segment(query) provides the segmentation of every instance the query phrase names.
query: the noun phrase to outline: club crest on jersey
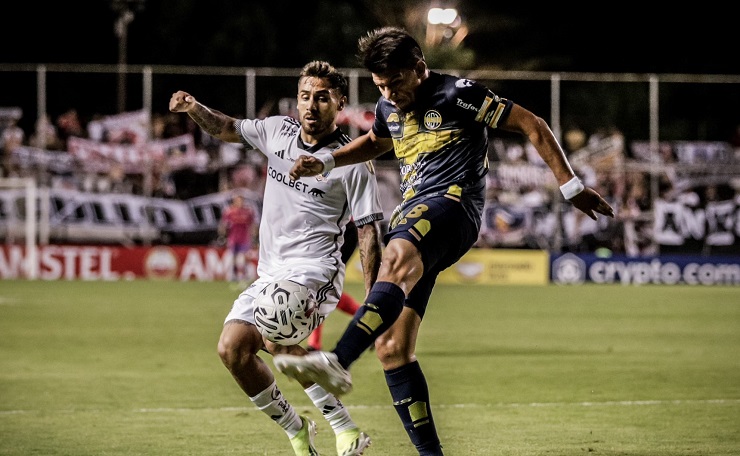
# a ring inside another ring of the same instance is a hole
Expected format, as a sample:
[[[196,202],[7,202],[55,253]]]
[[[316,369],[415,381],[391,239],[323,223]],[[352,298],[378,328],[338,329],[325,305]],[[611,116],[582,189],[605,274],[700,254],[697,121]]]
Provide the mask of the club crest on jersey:
[[[431,130],[435,130],[439,128],[442,124],[442,116],[438,111],[434,110],[430,110],[425,113],[424,118],[424,125],[427,129]]]

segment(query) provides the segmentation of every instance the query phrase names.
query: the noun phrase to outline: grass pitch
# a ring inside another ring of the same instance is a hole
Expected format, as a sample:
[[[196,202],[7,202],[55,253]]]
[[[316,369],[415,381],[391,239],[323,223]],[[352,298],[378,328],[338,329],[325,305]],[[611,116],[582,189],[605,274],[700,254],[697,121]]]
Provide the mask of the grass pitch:
[[[740,287],[722,287],[585,285],[574,287],[530,287],[438,286],[419,337],[417,354],[430,386],[434,416],[447,455],[521,456],[525,455],[698,456],[740,454]],[[254,408],[215,355],[222,321],[238,292],[227,283],[134,281],[130,282],[70,282],[0,281],[0,455],[98,456],[149,455],[292,455],[290,444],[282,430]],[[416,454],[394,412],[379,364],[372,353],[366,353],[352,368],[355,390],[343,399],[357,423],[374,439],[366,455],[411,456]],[[316,442],[323,455],[335,454],[332,431],[296,383],[278,374],[278,384],[300,413],[312,416],[321,428]],[[330,349],[350,317],[338,311],[325,323],[324,344]],[[359,297],[360,287],[351,283],[347,290]]]

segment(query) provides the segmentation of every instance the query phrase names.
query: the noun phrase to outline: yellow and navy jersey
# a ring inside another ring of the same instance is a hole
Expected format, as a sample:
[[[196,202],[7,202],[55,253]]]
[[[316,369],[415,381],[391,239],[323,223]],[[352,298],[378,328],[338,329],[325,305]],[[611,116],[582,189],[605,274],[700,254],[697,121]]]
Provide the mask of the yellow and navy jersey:
[[[402,201],[399,211],[412,207],[418,202],[430,196],[446,194],[461,199],[468,209],[479,218],[483,206],[486,174],[488,170],[487,152],[488,148],[487,127],[496,128],[508,116],[512,104],[509,100],[499,97],[483,85],[471,80],[430,71],[430,75],[417,89],[415,106],[412,112],[401,112],[382,96],[376,104],[373,132],[379,137],[392,138],[396,157],[400,166]]]

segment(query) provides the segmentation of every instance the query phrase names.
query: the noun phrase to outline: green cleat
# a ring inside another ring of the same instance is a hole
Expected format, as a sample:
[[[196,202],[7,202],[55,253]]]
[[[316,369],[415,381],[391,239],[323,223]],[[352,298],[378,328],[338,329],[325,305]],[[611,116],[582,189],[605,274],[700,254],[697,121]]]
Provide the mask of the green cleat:
[[[336,436],[336,447],[338,456],[359,456],[363,454],[365,449],[369,447],[371,443],[371,439],[368,435],[356,428],[343,431]]]
[[[297,435],[289,440],[295,452],[296,456],[319,456],[319,453],[314,446],[313,438],[317,433],[315,422],[305,417],[301,416],[303,426]]]

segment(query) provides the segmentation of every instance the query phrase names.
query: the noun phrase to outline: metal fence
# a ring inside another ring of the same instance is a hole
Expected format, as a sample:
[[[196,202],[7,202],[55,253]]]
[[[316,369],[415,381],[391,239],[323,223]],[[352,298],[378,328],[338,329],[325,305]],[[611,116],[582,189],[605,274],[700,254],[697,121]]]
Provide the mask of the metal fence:
[[[511,99],[545,117],[559,138],[568,124],[577,124],[588,131],[606,125],[616,125],[630,138],[638,140],[727,140],[740,120],[740,75],[597,73],[474,70],[470,71],[445,71],[481,81],[501,95]],[[24,110],[25,128],[32,128],[35,120],[47,113],[53,116],[73,107],[85,115],[112,114],[121,111],[119,98],[125,100],[124,110],[166,111],[170,93],[178,89],[187,90],[230,114],[254,117],[276,100],[295,95],[298,68],[206,67],[144,65],[0,64],[0,106],[21,106]],[[350,105],[374,103],[378,95],[367,72],[361,69],[344,69],[350,80]]]

